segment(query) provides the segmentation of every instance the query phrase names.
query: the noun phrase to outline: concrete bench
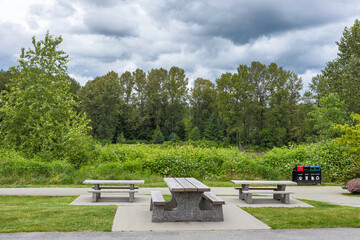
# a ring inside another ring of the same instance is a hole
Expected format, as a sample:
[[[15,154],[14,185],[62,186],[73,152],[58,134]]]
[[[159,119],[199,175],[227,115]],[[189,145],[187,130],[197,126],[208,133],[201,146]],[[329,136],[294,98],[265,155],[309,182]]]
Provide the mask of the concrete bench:
[[[151,196],[150,211],[152,211],[155,205],[156,206],[165,206],[166,202],[164,199],[164,198],[161,192],[159,191],[151,191]]]
[[[92,201],[96,203],[99,198],[101,193],[129,193],[129,202],[133,202],[134,200],[134,193],[138,192],[137,190],[123,189],[100,189],[98,190],[94,189],[87,192],[92,193]]]
[[[290,198],[289,196],[290,194],[294,194],[294,192],[288,191],[280,191],[258,190],[251,190],[247,191],[242,191],[243,196],[244,194],[244,199],[246,203],[251,204],[252,202],[252,195],[255,194],[273,195],[273,198],[279,200],[283,203],[289,204],[290,202]]]

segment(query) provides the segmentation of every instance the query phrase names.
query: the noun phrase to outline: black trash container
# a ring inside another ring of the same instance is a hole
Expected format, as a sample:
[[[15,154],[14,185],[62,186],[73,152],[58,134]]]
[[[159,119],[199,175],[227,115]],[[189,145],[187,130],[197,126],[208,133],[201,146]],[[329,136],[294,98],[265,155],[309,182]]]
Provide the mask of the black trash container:
[[[321,184],[321,167],[319,166],[298,166],[293,169],[292,181],[296,182],[299,184]]]

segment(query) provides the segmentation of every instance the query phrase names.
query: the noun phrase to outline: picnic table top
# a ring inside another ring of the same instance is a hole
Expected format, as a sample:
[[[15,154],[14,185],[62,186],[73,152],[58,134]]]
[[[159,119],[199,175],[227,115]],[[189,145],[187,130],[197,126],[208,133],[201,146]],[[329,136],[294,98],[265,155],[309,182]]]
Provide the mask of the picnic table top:
[[[246,184],[250,185],[250,184],[254,185],[258,184],[256,185],[297,185],[297,183],[292,181],[266,181],[258,180],[260,181],[254,180],[231,180],[232,183],[237,184],[245,185]]]
[[[171,192],[201,192],[210,191],[210,188],[194,178],[164,178],[164,180]]]
[[[146,182],[143,180],[86,180],[82,183],[85,184],[143,184]]]

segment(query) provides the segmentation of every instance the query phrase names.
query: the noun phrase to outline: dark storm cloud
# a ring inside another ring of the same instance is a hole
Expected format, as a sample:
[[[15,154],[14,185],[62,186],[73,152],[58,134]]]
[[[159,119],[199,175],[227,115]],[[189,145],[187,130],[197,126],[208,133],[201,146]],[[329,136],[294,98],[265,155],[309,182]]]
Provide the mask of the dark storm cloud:
[[[184,23],[198,26],[198,32],[193,33],[211,37],[222,37],[230,40],[237,44],[243,44],[264,35],[276,34],[296,29],[304,29],[310,27],[318,26],[327,23],[334,22],[342,18],[346,17],[349,11],[347,1],[338,2],[320,1],[297,1],[293,0],[263,1],[250,0],[242,1],[228,1],[170,1],[154,10],[154,17],[159,19],[165,24],[171,19],[175,19]]]

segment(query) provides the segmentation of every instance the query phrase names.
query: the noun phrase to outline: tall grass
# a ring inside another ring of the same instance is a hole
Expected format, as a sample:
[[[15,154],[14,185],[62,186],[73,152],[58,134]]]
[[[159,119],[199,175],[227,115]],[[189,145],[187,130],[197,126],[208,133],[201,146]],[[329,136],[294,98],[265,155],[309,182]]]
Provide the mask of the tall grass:
[[[163,176],[194,177],[201,180],[228,179],[234,178],[249,179],[291,179],[292,169],[298,165],[321,165],[323,180],[329,182],[340,182],[347,170],[353,166],[353,160],[347,157],[343,157],[343,151],[341,147],[336,146],[331,142],[321,142],[323,143],[309,144],[279,148],[275,148],[262,155],[251,155],[241,152],[236,148],[195,147],[191,145],[176,146],[168,145],[125,144],[105,145],[95,145],[90,155],[93,156],[85,164],[78,166],[65,161],[44,159],[40,157],[28,157],[16,151],[0,149],[0,182],[4,184],[79,184],[86,179],[146,179],[152,182],[160,182]]]

